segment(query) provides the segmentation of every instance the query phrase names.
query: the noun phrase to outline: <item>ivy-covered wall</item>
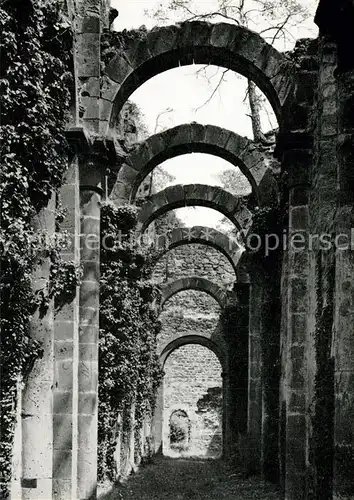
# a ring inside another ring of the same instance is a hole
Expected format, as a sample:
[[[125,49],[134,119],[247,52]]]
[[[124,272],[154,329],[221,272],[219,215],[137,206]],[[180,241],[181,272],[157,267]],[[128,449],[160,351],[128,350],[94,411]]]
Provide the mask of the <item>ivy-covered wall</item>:
[[[72,40],[71,31],[62,17],[61,1],[49,1],[26,0],[12,2],[3,2],[0,7],[1,45],[1,72],[0,89],[2,97],[1,114],[1,165],[0,182],[1,218],[0,241],[1,275],[0,288],[2,305],[1,310],[1,413],[1,456],[0,461],[2,498],[8,498],[11,473],[11,460],[16,412],[16,393],[19,381],[24,381],[34,362],[41,354],[41,346],[31,338],[30,321],[36,309],[42,314],[55,296],[59,302],[66,299],[60,296],[64,290],[69,291],[77,285],[77,274],[74,265],[61,262],[57,241],[47,241],[47,235],[34,230],[32,222],[55,194],[61,183],[67,167],[67,145],[64,132],[71,101],[72,73]],[[41,261],[47,259],[51,262],[49,279],[44,289],[35,294],[32,285],[32,274]],[[60,209],[56,220],[60,223]]]
[[[130,443],[129,434],[135,436],[134,461],[138,462],[140,458],[139,454],[145,443],[140,442],[141,436],[140,432],[146,419],[151,419],[155,405],[157,389],[162,376],[157,351],[156,338],[160,326],[158,319],[159,290],[149,279],[154,256],[150,249],[142,246],[130,244],[130,234],[135,228],[137,220],[137,212],[134,206],[116,207],[109,203],[102,207],[101,220],[101,233],[105,240],[101,253],[100,308],[99,381],[99,480],[115,480],[120,476],[129,473],[129,465],[117,470],[115,455],[119,439],[123,445],[122,455],[129,454],[129,450],[124,448],[124,443]],[[123,241],[117,242],[119,231],[123,236]],[[118,419],[121,418],[122,428],[117,430]]]

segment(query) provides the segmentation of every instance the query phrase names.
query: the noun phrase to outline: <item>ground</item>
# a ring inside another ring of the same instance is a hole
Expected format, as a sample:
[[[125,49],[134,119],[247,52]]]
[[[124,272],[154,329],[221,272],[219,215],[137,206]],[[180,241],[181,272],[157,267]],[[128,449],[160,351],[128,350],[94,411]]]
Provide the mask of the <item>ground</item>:
[[[232,471],[226,463],[220,460],[173,459],[165,458],[155,458],[152,463],[142,468],[123,485],[118,485],[109,493],[98,497],[102,500],[216,500],[224,499],[229,500],[279,500],[280,496],[276,488],[263,482],[258,478],[246,478],[240,474]]]

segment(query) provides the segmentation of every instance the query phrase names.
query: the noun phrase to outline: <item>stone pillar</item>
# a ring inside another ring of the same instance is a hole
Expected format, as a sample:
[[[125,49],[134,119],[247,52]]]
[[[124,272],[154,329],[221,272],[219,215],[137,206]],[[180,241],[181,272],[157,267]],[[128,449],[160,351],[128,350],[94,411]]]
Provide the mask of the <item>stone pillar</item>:
[[[277,265],[276,260],[272,260],[271,269],[263,273],[263,298],[261,314],[262,373],[262,462],[262,472],[265,479],[278,485],[280,472],[279,465],[279,400],[280,378],[280,313],[281,309],[280,300],[280,275]]]
[[[245,435],[247,431],[248,395],[248,348],[249,326],[249,283],[237,283],[234,287],[236,293],[238,308],[238,313],[237,324],[233,325],[233,331],[231,336],[228,340],[229,344],[229,360],[230,400],[230,419],[231,423],[230,436],[233,443],[237,443],[239,435]]]
[[[37,310],[31,321],[31,337],[41,343],[44,355],[36,361],[23,389],[22,398],[22,474],[21,483],[23,500],[46,500],[52,496],[52,483],[53,427],[52,423],[53,399],[52,391],[53,381],[53,352],[54,344],[53,305],[51,302],[45,311]],[[46,208],[43,208],[33,221],[33,226],[35,233],[43,233],[50,238],[54,238],[55,226],[55,195],[53,195]],[[49,282],[50,270],[50,260],[43,251],[43,259],[35,268],[33,274],[33,287],[34,291],[46,290]]]
[[[251,273],[250,298],[249,329],[249,367],[248,390],[248,422],[247,429],[253,448],[252,452],[257,466],[257,471],[260,472],[261,468],[262,432],[262,363],[261,340],[261,319],[262,317],[261,306],[263,302],[263,288],[258,276],[254,273]]]
[[[230,407],[230,381],[228,373],[223,371],[222,374],[222,430],[222,457],[227,459],[230,455],[231,447],[231,427],[229,407]]]
[[[338,75],[339,105],[338,125],[339,129],[338,146],[338,182],[339,186],[336,231],[337,236],[342,234],[341,242],[346,236],[351,246],[346,250],[338,248],[336,252],[335,318],[333,351],[335,358],[335,416],[334,443],[335,447],[334,468],[334,489],[337,494],[354,493],[354,230],[354,84],[354,68],[353,70]]]
[[[53,466],[53,500],[65,500],[76,496],[77,440],[77,376],[79,309],[78,290],[72,302],[58,305],[55,315],[55,336],[54,347],[55,351],[54,368],[53,403],[53,441],[54,445]],[[80,216],[79,203],[79,189],[78,158],[75,152],[64,182],[60,190],[60,198],[62,206],[66,211],[65,218],[60,227],[60,231],[67,231],[68,241],[61,252],[61,257],[65,260],[74,262],[78,265],[80,260],[79,249]]]
[[[100,78],[101,74],[100,63],[100,38],[101,38],[103,6],[101,0],[71,0],[72,13],[73,17],[73,27],[75,32],[74,43],[74,54],[76,89],[76,118],[75,122],[77,126],[84,121],[86,129],[95,133],[99,133],[100,103]]]
[[[152,440],[153,438],[152,449],[154,454],[162,454],[163,449],[163,423],[164,401],[164,380],[162,380],[157,392],[156,403],[153,415],[152,426]]]
[[[250,309],[249,360],[249,402],[248,429],[253,448],[253,455],[258,458],[253,462],[258,471],[262,471],[264,478],[275,483],[279,482],[279,397],[280,369],[279,365],[280,349],[280,276],[278,262],[278,254],[273,254],[268,257],[255,255],[249,265],[251,280]]]
[[[309,189],[309,174],[312,161],[312,157],[309,150],[304,148],[301,136],[293,146],[283,152],[283,167],[289,174],[289,227],[287,256],[288,262],[288,287],[287,334],[285,350],[286,362],[285,368],[286,398],[286,418],[285,492],[285,500],[300,500],[306,498],[307,450],[307,403],[306,348],[309,337],[308,327],[309,301],[310,290],[308,277],[309,273],[309,260],[308,243],[309,215],[308,205]]]
[[[94,155],[83,155],[80,159],[79,171],[80,181],[81,237],[80,245],[82,272],[82,280],[80,288],[79,305],[79,335],[78,358],[78,444],[77,475],[77,498],[81,500],[95,498],[97,481],[97,427],[98,405],[98,343],[99,321],[99,288],[100,266],[100,208],[102,193],[102,159]]]

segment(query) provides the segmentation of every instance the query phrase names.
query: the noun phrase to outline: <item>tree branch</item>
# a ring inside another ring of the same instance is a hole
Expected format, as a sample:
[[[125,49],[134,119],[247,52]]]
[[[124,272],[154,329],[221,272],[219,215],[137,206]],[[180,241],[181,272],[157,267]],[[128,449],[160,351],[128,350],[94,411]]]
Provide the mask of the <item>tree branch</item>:
[[[203,104],[194,109],[194,111],[195,113],[201,109],[209,103],[210,103],[213,98],[218,90],[219,90],[222,83],[227,72],[231,70],[228,69],[226,69],[223,71],[218,83],[209,97]]]

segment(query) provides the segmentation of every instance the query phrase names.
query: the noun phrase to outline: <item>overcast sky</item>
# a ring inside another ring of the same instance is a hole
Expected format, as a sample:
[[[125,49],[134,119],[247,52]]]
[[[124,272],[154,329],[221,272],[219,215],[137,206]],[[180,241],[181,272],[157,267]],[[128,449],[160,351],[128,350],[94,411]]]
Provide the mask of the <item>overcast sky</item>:
[[[206,104],[220,78],[221,69],[213,66],[207,68],[208,79],[195,73],[200,66],[195,65],[176,68],[155,76],[140,87],[130,97],[141,109],[150,134],[184,123],[196,122],[215,125],[231,130],[243,136],[252,137],[251,121],[247,115],[248,109],[245,99],[246,79],[233,72],[229,71],[215,96]],[[225,161],[214,156],[198,154],[190,154],[167,161],[161,166],[176,178],[175,183],[200,183],[220,185],[217,174],[233,167]],[[112,5],[120,12],[113,29],[118,30],[137,28],[143,25],[151,29],[157,22],[146,14],[146,10],[151,10],[160,4],[168,4],[167,0],[112,0]],[[187,225],[205,224],[216,228],[222,216],[219,213],[209,209],[201,207],[197,209],[189,208],[179,209],[177,213]],[[303,27],[291,29],[294,40],[303,37],[316,36],[318,30],[310,20]],[[263,130],[273,129],[277,124],[269,105],[262,117]],[[209,12],[215,9],[216,0],[202,1],[196,0],[194,3],[199,11]],[[303,0],[302,2],[314,13],[316,0]],[[294,42],[290,42],[286,48],[292,48]],[[176,22],[172,17],[170,23]]]

